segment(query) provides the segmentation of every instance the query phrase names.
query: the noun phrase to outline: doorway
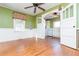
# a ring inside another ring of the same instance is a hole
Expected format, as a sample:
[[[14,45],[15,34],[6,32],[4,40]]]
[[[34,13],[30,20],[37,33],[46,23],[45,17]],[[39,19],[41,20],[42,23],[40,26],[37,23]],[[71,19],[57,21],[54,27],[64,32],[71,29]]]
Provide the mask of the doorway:
[[[45,14],[44,18],[45,22],[45,37],[58,38],[60,38],[60,16],[59,12],[61,12],[57,9],[55,10],[50,12],[46,14]]]

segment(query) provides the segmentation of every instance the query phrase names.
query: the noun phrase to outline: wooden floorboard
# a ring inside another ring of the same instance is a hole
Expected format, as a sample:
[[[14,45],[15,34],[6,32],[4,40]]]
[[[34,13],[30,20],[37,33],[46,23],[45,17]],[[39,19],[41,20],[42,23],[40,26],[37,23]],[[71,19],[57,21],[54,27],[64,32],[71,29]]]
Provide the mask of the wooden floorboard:
[[[1,43],[0,44],[0,56],[79,56],[79,51],[77,50],[75,50],[73,49],[60,44],[60,39],[50,37],[46,37],[46,39],[39,39],[37,40],[34,38],[23,39],[12,41]]]

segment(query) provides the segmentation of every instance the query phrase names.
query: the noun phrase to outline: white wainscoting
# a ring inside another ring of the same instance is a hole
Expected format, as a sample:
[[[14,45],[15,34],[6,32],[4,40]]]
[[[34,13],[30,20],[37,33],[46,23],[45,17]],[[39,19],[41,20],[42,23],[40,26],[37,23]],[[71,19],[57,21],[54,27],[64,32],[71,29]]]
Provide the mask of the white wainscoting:
[[[14,29],[6,28],[0,28],[0,42],[8,41],[20,39],[27,38],[36,37],[36,29],[27,29],[24,31],[15,31]]]
[[[53,36],[53,28],[46,28],[45,32],[46,36]]]
[[[46,36],[51,36],[56,37],[60,37],[60,28],[47,28],[46,31]]]
[[[60,37],[60,28],[53,28],[53,37]]]
[[[43,24],[42,23],[38,23],[40,24],[37,24],[37,37],[40,38],[44,39],[45,37],[45,28]]]

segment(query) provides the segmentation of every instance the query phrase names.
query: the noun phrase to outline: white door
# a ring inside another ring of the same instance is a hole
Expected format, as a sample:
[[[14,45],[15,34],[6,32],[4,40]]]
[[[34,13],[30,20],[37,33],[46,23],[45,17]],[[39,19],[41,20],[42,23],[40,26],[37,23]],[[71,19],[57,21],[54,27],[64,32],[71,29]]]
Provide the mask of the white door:
[[[62,9],[61,14],[61,44],[63,44],[72,48],[76,48],[76,13],[75,15],[76,11],[75,8],[76,10],[76,5],[74,4],[69,4],[68,6]]]

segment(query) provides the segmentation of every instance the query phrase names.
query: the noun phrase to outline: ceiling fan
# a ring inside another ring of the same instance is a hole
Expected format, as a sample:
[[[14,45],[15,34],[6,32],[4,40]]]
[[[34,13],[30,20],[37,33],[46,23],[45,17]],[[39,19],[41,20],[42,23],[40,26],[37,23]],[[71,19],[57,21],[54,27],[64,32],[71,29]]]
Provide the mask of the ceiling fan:
[[[45,9],[39,6],[45,3],[33,3],[32,2],[33,6],[24,7],[24,9],[26,9],[34,7],[34,13],[36,13],[36,9],[38,8],[42,10],[43,11],[45,11]]]

